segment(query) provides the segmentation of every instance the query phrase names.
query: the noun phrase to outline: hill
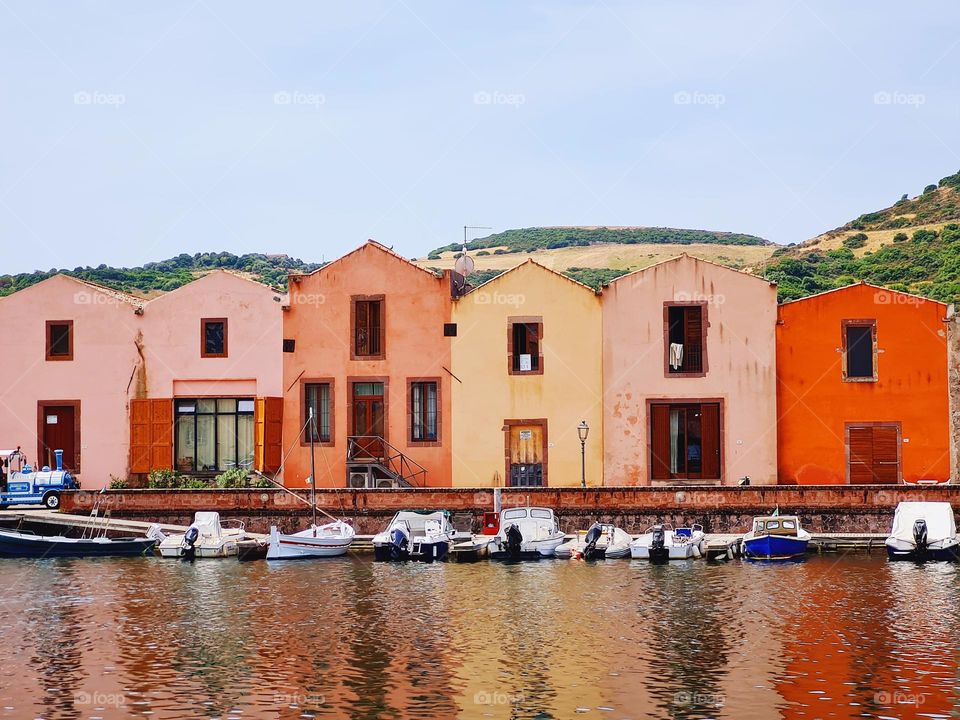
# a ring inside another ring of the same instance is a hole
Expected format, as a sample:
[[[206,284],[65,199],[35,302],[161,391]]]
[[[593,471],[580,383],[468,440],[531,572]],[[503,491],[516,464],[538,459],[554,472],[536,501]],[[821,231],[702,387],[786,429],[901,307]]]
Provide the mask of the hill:
[[[97,267],[79,267],[72,269],[54,269],[14,275],[0,275],[0,296],[6,295],[44,280],[58,273],[65,274],[138,296],[148,297],[157,293],[175,289],[206,273],[216,269],[227,269],[271,286],[280,291],[286,291],[287,272],[310,272],[321,266],[316,263],[309,263],[284,255],[248,254],[239,256],[226,252],[212,253],[182,254],[176,257],[131,268],[115,268],[102,264]]]
[[[862,215],[842,226],[799,245],[778,249],[762,274],[778,283],[780,300],[790,300],[842,286],[861,279],[945,302],[960,303],[960,173],[943,178],[937,185],[928,185],[919,196],[912,199],[905,196],[888,208]]]
[[[537,227],[509,230],[470,241],[467,245],[468,250],[478,251],[478,255],[492,250],[493,254],[527,253],[539,250],[552,250],[569,247],[585,247],[598,244],[613,245],[671,244],[676,245],[707,244],[764,246],[772,244],[762,238],[748,234],[686,229],[646,227]],[[444,253],[460,251],[462,243],[455,243],[430,251],[427,260],[439,259]]]

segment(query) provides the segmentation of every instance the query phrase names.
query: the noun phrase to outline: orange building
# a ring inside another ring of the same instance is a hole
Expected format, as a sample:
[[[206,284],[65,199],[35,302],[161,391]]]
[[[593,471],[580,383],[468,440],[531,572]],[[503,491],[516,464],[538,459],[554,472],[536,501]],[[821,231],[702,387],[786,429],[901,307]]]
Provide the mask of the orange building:
[[[314,438],[317,487],[449,486],[451,482],[450,342],[451,280],[419,267],[374,241],[368,243],[310,274],[290,276],[288,305],[284,314],[283,403],[284,482],[291,487],[307,487],[310,473],[310,443],[306,427],[311,407],[317,420]]]
[[[921,480],[947,481],[951,476],[947,325],[952,309],[942,303],[862,283],[785,303],[779,306],[777,332],[778,473],[781,484],[860,484],[914,482]]]

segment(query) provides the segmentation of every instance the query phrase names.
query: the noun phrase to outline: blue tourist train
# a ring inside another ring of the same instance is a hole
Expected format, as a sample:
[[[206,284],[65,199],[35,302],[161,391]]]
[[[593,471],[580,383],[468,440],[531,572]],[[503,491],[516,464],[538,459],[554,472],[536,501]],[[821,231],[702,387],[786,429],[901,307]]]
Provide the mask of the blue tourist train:
[[[79,489],[79,483],[63,466],[63,450],[55,450],[56,469],[52,470],[45,466],[38,470],[30,465],[21,449],[17,446],[16,450],[0,450],[0,462],[3,466],[3,477],[5,481],[0,489],[0,508],[13,504],[25,504],[42,505],[54,510],[60,506],[60,493],[65,490]]]

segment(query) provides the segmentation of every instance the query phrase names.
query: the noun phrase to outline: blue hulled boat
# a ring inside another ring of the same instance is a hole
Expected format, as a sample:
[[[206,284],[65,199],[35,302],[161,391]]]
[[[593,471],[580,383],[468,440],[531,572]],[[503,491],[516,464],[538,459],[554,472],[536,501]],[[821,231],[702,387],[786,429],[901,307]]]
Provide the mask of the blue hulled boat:
[[[743,551],[746,558],[766,560],[785,560],[805,556],[810,538],[810,534],[801,528],[799,518],[795,516],[786,516],[773,515],[754,518],[752,529],[743,536]]]

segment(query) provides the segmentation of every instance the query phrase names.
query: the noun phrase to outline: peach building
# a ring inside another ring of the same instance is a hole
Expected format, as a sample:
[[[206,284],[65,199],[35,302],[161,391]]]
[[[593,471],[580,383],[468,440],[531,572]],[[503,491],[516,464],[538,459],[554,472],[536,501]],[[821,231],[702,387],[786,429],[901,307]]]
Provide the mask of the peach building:
[[[310,482],[310,431],[315,439],[316,485],[329,487],[418,486],[449,486],[451,482],[451,359],[450,342],[451,280],[419,267],[376,242],[371,241],[310,274],[290,276],[289,301],[284,317],[283,392],[283,438],[287,457],[283,481],[289,486],[304,487]],[[307,427],[311,409],[317,422],[312,430]]]
[[[793,484],[894,483],[924,480],[947,481],[951,476],[950,427],[947,330],[952,309],[943,303],[862,283],[781,304],[777,329],[779,482]]]
[[[775,359],[776,287],[764,278],[684,255],[612,280],[602,295],[604,406],[604,482],[605,486],[667,484],[735,484],[747,476],[753,484],[776,484],[776,398]]]

